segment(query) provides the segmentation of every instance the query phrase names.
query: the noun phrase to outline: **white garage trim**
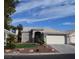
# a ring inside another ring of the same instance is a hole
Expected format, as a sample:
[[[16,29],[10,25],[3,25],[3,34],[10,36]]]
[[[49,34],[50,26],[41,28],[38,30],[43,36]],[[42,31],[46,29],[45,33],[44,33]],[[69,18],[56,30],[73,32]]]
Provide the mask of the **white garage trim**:
[[[46,35],[46,43],[49,44],[65,44],[65,36],[63,35]]]

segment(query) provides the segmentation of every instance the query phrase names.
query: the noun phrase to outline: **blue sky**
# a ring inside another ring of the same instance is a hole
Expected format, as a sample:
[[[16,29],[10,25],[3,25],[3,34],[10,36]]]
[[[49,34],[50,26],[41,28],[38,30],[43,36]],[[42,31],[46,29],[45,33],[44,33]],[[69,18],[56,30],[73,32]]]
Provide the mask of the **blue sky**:
[[[25,27],[41,27],[52,28],[58,30],[73,30],[75,27],[75,9],[74,4],[75,6],[75,1],[73,0],[19,0],[20,2],[16,7],[16,12],[12,15],[11,16],[13,20],[11,24],[15,26],[18,26],[16,25],[21,24]]]

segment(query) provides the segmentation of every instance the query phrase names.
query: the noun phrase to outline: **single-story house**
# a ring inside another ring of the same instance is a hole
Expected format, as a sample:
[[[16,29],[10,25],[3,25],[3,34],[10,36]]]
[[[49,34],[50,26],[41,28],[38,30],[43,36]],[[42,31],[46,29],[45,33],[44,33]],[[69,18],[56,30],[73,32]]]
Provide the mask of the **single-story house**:
[[[67,44],[67,40],[68,42],[67,38],[67,34],[63,32],[52,29],[45,28],[31,27],[24,27],[22,33],[22,42],[32,41],[30,42],[34,43],[35,41],[34,37],[36,36],[36,33],[39,33],[43,34],[44,40],[46,44]],[[38,35],[39,34],[37,34],[37,35]]]
[[[47,44],[75,44],[75,31],[71,31],[63,32],[49,28],[45,28],[31,27],[23,27],[23,29],[21,33],[22,33],[21,39],[21,43],[28,42],[29,41],[33,43],[35,43],[36,40],[35,39],[36,35],[39,36],[39,34],[43,34],[42,37],[44,38],[44,42]],[[9,31],[5,29],[4,30],[4,43],[6,43],[7,39],[9,34],[14,35],[16,36],[16,42],[18,40],[17,35],[18,35],[18,30],[16,30],[16,33],[11,32],[13,31]]]

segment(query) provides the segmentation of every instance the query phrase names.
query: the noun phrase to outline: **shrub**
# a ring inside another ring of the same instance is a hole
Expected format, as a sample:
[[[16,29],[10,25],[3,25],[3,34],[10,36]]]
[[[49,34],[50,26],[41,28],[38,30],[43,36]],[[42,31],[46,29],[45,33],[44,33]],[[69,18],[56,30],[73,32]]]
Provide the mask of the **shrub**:
[[[44,34],[40,32],[35,32],[35,38],[34,38],[36,43],[40,43],[38,44],[43,45],[45,43],[44,40]]]
[[[9,37],[7,39],[7,43],[6,48],[12,48],[10,49],[15,48],[15,36],[13,35],[9,35]]]
[[[8,48],[12,49],[15,48],[15,44],[9,43],[6,44],[8,45],[4,48],[10,49]]]
[[[44,41],[40,40],[37,42],[41,45],[45,44],[44,43]]]

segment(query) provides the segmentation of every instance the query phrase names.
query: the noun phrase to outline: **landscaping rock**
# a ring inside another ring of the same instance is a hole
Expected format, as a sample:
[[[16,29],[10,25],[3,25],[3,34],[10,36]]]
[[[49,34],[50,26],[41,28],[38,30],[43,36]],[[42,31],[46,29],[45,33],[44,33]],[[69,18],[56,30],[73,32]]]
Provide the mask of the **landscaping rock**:
[[[13,53],[17,53],[15,50]]]
[[[5,52],[8,52],[6,53],[11,52],[10,48],[9,50],[5,50]]]
[[[16,54],[17,53],[21,53],[19,51],[15,51],[12,53]]]
[[[30,49],[29,52],[34,52],[34,50],[32,49]]]
[[[53,53],[55,50],[56,49],[52,49]]]
[[[23,51],[24,49],[25,48],[20,48],[19,51]]]
[[[39,49],[36,49],[36,52],[39,52]]]

